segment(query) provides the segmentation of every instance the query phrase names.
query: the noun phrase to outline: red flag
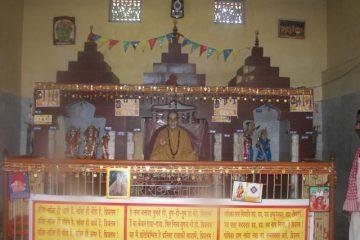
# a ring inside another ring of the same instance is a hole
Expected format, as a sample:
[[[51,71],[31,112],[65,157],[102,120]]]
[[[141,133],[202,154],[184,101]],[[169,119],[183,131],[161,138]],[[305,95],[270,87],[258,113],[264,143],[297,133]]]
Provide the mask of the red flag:
[[[119,40],[110,39],[109,41],[108,48],[109,50],[119,42]]]
[[[155,45],[157,39],[155,38],[151,39],[148,40],[151,51]]]
[[[201,56],[206,50],[207,52],[207,46],[201,45],[200,46],[199,56]]]

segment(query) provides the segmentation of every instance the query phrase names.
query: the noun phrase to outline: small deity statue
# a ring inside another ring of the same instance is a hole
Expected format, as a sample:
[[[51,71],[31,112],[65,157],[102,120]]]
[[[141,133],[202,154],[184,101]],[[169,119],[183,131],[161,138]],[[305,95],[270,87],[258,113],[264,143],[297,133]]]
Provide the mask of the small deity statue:
[[[165,85],[176,86],[177,86],[177,77],[173,72],[166,81]]]
[[[271,161],[271,156],[270,141],[268,138],[268,134],[266,129],[262,129],[260,132],[257,143],[256,142],[257,153],[256,160],[259,161]]]
[[[258,126],[256,127],[254,122],[252,121],[248,121],[246,124],[246,126],[244,132],[244,153],[243,157],[245,161],[253,161],[253,153],[252,140],[252,136],[255,130],[259,128],[261,126]]]
[[[66,155],[67,157],[76,158],[78,155],[79,146],[80,136],[79,128],[71,127],[66,135]]]
[[[102,138],[102,153],[103,155],[102,154],[103,159],[109,159],[109,146],[110,136],[108,131],[107,130]]]
[[[98,144],[99,131],[95,126],[91,125],[85,130],[84,135],[84,144],[85,142],[84,151],[84,157],[87,158],[96,158],[96,152]]]

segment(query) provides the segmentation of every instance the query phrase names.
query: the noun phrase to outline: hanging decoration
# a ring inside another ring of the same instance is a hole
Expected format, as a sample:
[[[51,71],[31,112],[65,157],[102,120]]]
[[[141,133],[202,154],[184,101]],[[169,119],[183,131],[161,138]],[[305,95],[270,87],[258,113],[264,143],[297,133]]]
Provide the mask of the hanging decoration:
[[[156,43],[157,38],[151,38],[153,39],[149,39],[148,41],[151,51],[153,49]]]
[[[199,56],[201,56],[206,50],[207,52],[207,46],[203,45],[200,45]]]
[[[123,44],[124,53],[125,51],[126,53],[129,46],[130,42],[128,41],[123,41],[122,45]]]
[[[118,84],[114,85],[104,84],[70,84],[48,83],[42,82],[35,84],[35,92],[52,91],[57,91],[59,96],[64,102],[76,100],[90,100],[103,99],[111,103],[115,99],[138,99],[141,101],[160,102],[164,100],[169,101],[173,100],[194,102],[195,101],[208,101],[213,102],[221,99],[227,103],[242,102],[246,103],[259,102],[263,103],[267,102],[275,104],[290,104],[291,96],[313,96],[313,90],[305,88],[287,88],[279,89],[259,88],[239,87],[217,86],[212,87],[208,86],[181,86],[161,85],[157,86],[149,85],[122,85]]]
[[[233,49],[224,49],[223,52],[224,60],[226,61],[230,55],[232,53]]]
[[[251,47],[247,47],[240,49],[233,49],[229,48],[223,49],[214,48],[204,44],[193,41],[187,37],[180,33],[175,33],[179,39],[181,39],[180,43],[182,47],[191,46],[190,53],[193,53],[198,50],[199,52],[199,56],[202,56],[206,51],[206,58],[208,59],[215,55],[219,60],[221,55],[223,55],[224,61],[227,61],[232,54],[235,59],[242,50],[247,50]],[[150,50],[153,50],[155,46],[162,48],[166,39],[169,43],[173,40],[174,33],[169,33],[158,37],[154,37],[147,40],[122,40],[122,47],[124,52],[126,53],[130,45],[130,43],[134,50],[140,48],[144,52],[147,46],[149,46]],[[108,39],[92,32],[92,27],[87,39],[88,41],[97,42],[99,48],[106,44],[109,51],[112,49],[121,41],[113,38]]]
[[[140,43],[140,41],[131,41],[131,44],[134,50],[136,50],[136,49]]]
[[[184,1],[182,0],[172,0],[171,9],[171,17],[176,19],[183,18],[184,16]]]
[[[119,41],[119,40],[110,39],[108,42],[108,48],[109,50],[116,45]]]

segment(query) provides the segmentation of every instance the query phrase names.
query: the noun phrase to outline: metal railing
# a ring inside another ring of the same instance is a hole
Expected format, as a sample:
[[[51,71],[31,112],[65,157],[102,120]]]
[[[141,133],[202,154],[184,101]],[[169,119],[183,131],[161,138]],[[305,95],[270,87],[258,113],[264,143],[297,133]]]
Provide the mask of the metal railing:
[[[333,190],[335,175],[333,163],[319,162],[302,162],[298,163],[282,162],[260,163],[252,162],[209,162],[205,161],[191,162],[168,162],[100,160],[78,159],[50,159],[28,158],[6,158],[3,168],[4,174],[3,184],[4,190],[4,210],[3,215],[4,239],[28,239],[28,201],[24,199],[10,199],[8,195],[8,173],[23,171],[28,173],[31,193],[57,195],[79,195],[106,196],[106,169],[116,167],[129,168],[131,173],[131,196],[152,197],[174,197],[178,198],[199,197],[230,198],[232,190],[232,184],[234,180],[263,183],[263,199],[287,199],[308,198],[308,187],[312,185],[330,186]],[[330,192],[330,212],[324,218],[325,223],[316,225],[321,226],[326,225],[327,229],[333,229],[333,192]],[[327,233],[327,239],[332,239],[333,234]],[[319,237],[313,239],[324,239]]]

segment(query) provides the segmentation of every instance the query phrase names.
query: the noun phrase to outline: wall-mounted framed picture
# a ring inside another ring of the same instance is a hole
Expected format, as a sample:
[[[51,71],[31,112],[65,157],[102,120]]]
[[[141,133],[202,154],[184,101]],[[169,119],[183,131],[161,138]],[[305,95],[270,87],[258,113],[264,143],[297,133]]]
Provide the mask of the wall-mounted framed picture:
[[[131,178],[130,169],[128,168],[108,168],[107,171],[106,192],[106,196],[109,198],[129,198],[130,196],[130,182]]]
[[[262,200],[262,192],[263,184],[257,183],[245,182],[239,181],[235,181],[233,182],[231,199],[235,201],[239,201],[250,202],[260,203]]]
[[[8,176],[8,183],[10,199],[20,199],[24,198],[26,199],[30,197],[30,191],[29,176],[27,172],[10,172]]]
[[[310,211],[329,211],[329,190],[330,190],[328,186],[310,186],[309,189],[309,195]]]
[[[279,19],[278,28],[278,36],[281,38],[286,38],[301,39],[305,39],[305,22],[303,21],[289,20]]]
[[[75,21],[75,17],[61,16],[57,17],[54,17],[53,22],[53,41],[54,45],[70,45],[75,44],[76,28]]]

